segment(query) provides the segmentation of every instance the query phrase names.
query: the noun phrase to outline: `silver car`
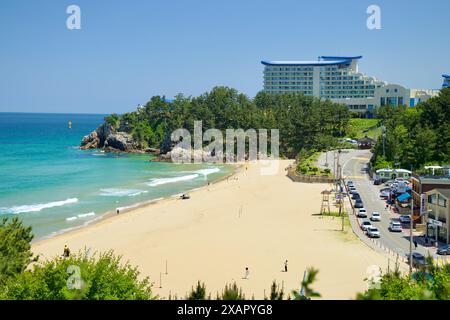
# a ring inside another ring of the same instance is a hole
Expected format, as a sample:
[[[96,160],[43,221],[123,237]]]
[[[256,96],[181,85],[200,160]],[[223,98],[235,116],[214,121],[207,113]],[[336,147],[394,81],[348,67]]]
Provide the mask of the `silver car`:
[[[373,226],[372,225],[369,221],[363,221],[361,224],[361,228],[363,231],[367,231],[368,228]]]
[[[370,220],[375,222],[376,220],[377,222],[381,221],[381,216],[379,212],[372,212],[372,214]]]
[[[391,221],[389,225],[389,231],[394,232],[402,232],[402,227],[400,222],[396,221]]]
[[[380,237],[380,233],[378,229],[375,227],[372,226],[367,228],[367,235],[371,238],[378,238]]]

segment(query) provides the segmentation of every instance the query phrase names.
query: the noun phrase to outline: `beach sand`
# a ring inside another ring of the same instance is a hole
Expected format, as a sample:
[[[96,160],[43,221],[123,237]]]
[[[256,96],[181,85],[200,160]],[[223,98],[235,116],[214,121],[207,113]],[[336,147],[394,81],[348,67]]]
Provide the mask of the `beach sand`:
[[[367,247],[350,232],[341,233],[341,219],[319,216],[322,191],[331,186],[322,184],[309,184],[295,183],[286,177],[285,169],[292,161],[281,161],[279,172],[275,175],[260,175],[260,164],[250,164],[247,169],[243,168],[233,177],[190,193],[192,199],[186,200],[172,198],[109,218],[87,227],[34,243],[32,247],[33,252],[47,259],[61,254],[65,243],[75,252],[87,246],[96,252],[112,249],[138,267],[143,276],[149,276],[154,283],[153,292],[165,298],[170,294],[182,299],[198,280],[204,281],[213,298],[224,288],[225,284],[235,282],[242,288],[247,298],[261,299],[270,293],[270,287],[273,280],[284,285],[285,293],[299,288],[306,267],[319,268],[318,281],[311,286],[322,294],[323,299],[352,299],[367,287],[368,268],[375,265],[386,271],[388,262],[387,258]],[[288,272],[283,272],[284,260],[288,260]],[[245,267],[249,267],[249,279],[244,279]],[[160,273],[162,273],[162,288],[160,288]]]

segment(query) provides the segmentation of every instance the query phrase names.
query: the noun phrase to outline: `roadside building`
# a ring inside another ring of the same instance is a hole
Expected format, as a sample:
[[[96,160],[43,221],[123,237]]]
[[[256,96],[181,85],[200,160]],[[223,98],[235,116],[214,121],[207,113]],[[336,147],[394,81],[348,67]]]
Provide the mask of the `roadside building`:
[[[408,170],[404,169],[395,169],[394,171],[395,177],[393,178],[398,179],[402,179],[409,180],[411,177],[412,172]]]
[[[401,179],[408,180],[412,177],[411,176],[412,172],[408,170],[404,169],[395,169],[383,168],[385,169],[380,169],[376,171],[376,179],[382,181],[380,182],[385,182],[389,180]]]
[[[426,168],[425,166],[426,172],[421,174],[413,173],[411,177],[412,189],[412,194],[414,201],[414,207],[415,205],[414,213],[416,217],[416,221],[420,220],[420,215],[425,215],[426,211],[426,202],[427,198],[426,193],[431,191],[435,189],[441,189],[450,190],[450,166],[431,166]]]
[[[389,180],[391,180],[393,172],[393,169],[386,168],[382,169],[376,170],[376,175],[375,179],[380,181],[383,183]]]
[[[449,232],[450,228],[450,189],[433,189],[433,190],[426,192],[427,201],[426,208],[427,210],[424,221],[426,225],[426,235],[432,239],[436,239],[436,235],[439,242],[450,243],[450,236]]]

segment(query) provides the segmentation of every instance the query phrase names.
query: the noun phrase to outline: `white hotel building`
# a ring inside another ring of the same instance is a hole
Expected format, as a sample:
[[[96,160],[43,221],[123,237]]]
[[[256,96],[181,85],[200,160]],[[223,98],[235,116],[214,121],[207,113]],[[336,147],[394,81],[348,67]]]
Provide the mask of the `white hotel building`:
[[[347,105],[353,111],[370,115],[376,107],[384,105],[402,105],[413,106],[420,102],[424,101],[437,94],[438,90],[428,90],[408,89],[399,85],[390,84],[359,72],[358,67],[358,61],[362,56],[345,57],[331,56],[321,56],[317,61],[260,61],[264,66],[264,91],[272,93],[285,93],[300,92],[306,95],[318,97]]]

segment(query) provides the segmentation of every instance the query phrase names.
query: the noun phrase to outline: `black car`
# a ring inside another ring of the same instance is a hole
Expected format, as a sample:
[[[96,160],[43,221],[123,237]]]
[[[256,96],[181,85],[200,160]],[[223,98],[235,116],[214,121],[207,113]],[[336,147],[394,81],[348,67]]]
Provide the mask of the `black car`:
[[[380,179],[375,179],[374,181],[374,185],[381,185],[381,183],[382,183]]]
[[[446,246],[439,247],[437,250],[437,254],[440,255],[450,255],[450,245],[444,245]]]
[[[361,200],[359,199],[355,202],[354,207],[357,208],[363,208],[364,206]]]
[[[353,193],[351,198],[355,200],[361,199],[360,195],[358,194],[360,193]]]
[[[413,267],[417,268],[426,266],[427,264],[427,260],[426,262],[425,256],[417,252],[413,252],[412,255],[412,263]],[[409,253],[407,256],[408,264],[409,262]]]

